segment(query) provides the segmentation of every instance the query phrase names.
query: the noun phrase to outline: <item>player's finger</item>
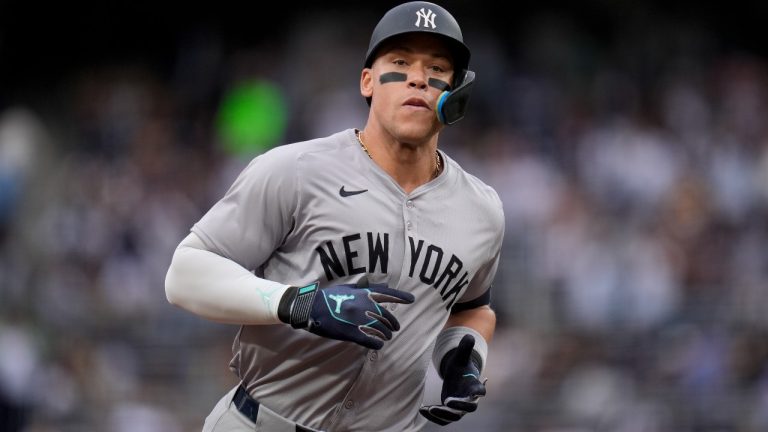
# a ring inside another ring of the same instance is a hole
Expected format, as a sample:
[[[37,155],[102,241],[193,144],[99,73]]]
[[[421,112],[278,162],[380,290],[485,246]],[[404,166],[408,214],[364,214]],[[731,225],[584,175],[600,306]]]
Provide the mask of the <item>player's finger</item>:
[[[456,364],[462,365],[469,364],[471,355],[475,342],[475,340],[473,336],[469,334],[465,334],[461,340],[456,350],[455,356],[455,360]]]
[[[487,382],[487,378],[483,382],[479,382],[474,385],[470,393],[472,396],[476,397],[485,396],[486,394],[486,389],[485,382]]]
[[[382,307],[379,310],[382,320],[386,325],[388,322],[388,326],[391,330],[396,331],[400,330],[400,326],[399,322],[395,316],[389,311],[386,308]]]
[[[395,320],[394,322],[381,315],[375,313],[371,311],[366,311],[365,313],[367,317],[375,320],[382,324],[386,329],[391,331],[393,330],[395,331],[399,329],[399,323]]]
[[[474,412],[477,408],[478,404],[477,401],[478,397],[472,398],[461,398],[449,397],[443,402],[447,407],[451,408],[465,412]]]
[[[369,292],[369,298],[378,303],[396,303],[409,304],[415,301],[413,294],[403,291],[390,288],[384,285],[372,285],[368,288]]]
[[[392,336],[392,330],[388,327],[386,323],[382,321],[384,318],[374,313],[367,311],[365,315],[373,320],[373,321],[365,326],[375,329],[381,333],[380,337],[385,340],[389,340]]]
[[[378,350],[382,348],[384,343],[382,335],[380,331],[374,328],[362,325],[358,327],[361,333],[359,337],[354,339],[355,342],[367,348],[371,349]]]
[[[460,420],[466,412],[448,407],[444,405],[434,405],[429,408],[429,412],[434,416],[448,422],[454,422]]]
[[[419,410],[420,414],[426,418],[430,421],[435,423],[441,426],[445,426],[451,423],[451,421],[441,418],[433,413],[431,409],[435,406],[422,406]]]
[[[367,336],[374,337],[383,340],[388,340],[383,332],[378,328],[374,327],[374,325],[362,325],[357,328]]]

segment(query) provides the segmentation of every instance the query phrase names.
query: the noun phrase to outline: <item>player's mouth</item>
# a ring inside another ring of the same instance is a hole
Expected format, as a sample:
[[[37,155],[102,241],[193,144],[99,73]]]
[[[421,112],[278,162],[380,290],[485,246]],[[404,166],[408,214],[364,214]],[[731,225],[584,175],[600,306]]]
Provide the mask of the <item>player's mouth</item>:
[[[403,106],[421,109],[431,110],[431,109],[428,103],[423,99],[416,97],[412,97],[408,99],[403,103]]]

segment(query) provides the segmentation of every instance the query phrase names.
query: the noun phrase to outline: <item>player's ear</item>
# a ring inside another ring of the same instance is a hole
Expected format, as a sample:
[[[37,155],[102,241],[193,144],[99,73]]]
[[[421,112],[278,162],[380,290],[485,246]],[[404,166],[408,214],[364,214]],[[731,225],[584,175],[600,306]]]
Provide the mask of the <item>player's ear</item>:
[[[364,68],[361,73],[360,86],[360,91],[362,96],[366,98],[372,97],[373,91],[373,71],[369,68]]]

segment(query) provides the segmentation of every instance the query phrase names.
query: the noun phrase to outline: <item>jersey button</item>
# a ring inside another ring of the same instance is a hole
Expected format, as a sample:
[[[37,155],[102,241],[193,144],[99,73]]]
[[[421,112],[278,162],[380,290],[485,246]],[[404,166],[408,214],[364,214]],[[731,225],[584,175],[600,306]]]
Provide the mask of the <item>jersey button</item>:
[[[377,360],[378,356],[378,355],[377,351],[371,351],[369,354],[369,360],[373,362]]]
[[[414,206],[414,204],[412,200],[408,200],[406,203],[407,208],[413,208]]]
[[[406,224],[406,228],[407,230],[411,230],[412,228],[412,223],[409,221],[407,221]]]
[[[354,406],[354,402],[351,400],[347,400],[344,405],[345,408],[348,409],[352,409]]]

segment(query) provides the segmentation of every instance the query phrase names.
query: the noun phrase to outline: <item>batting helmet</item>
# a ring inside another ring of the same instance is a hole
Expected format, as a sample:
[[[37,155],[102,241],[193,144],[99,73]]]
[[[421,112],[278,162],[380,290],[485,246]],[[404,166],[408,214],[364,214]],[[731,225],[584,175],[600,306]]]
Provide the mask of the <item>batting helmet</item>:
[[[453,57],[454,67],[454,79],[452,91],[447,91],[442,94],[438,102],[437,115],[441,122],[448,124],[452,124],[463,118],[465,109],[469,98],[470,87],[474,80],[475,73],[468,70],[470,55],[470,50],[464,43],[460,26],[453,16],[444,8],[433,3],[422,1],[414,1],[399,5],[389,10],[380,20],[373,31],[366,56],[364,66],[370,68],[375,58],[378,50],[384,42],[394,37],[411,33],[427,33],[437,35],[445,41]],[[367,98],[369,105],[371,98]]]

